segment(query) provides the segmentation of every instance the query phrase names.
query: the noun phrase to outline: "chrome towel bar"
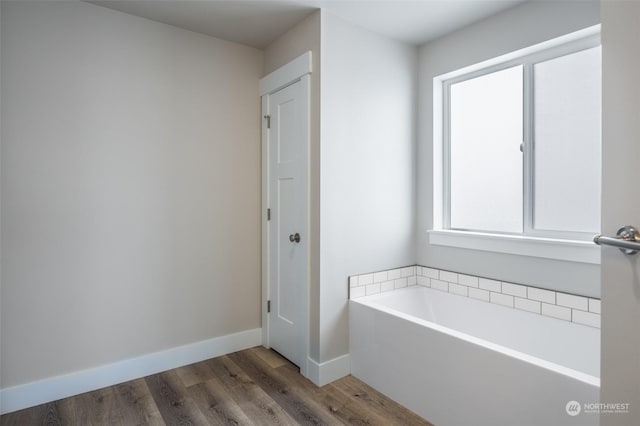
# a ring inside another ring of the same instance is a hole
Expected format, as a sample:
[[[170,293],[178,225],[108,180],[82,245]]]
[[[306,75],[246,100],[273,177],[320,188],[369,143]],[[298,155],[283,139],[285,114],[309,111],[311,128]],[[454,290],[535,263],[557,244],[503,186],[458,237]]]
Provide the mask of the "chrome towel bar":
[[[611,237],[600,235],[596,235],[593,239],[594,243],[601,245],[608,245],[618,247],[625,255],[632,255],[640,251],[640,232],[632,226],[625,226],[619,229],[616,237]]]

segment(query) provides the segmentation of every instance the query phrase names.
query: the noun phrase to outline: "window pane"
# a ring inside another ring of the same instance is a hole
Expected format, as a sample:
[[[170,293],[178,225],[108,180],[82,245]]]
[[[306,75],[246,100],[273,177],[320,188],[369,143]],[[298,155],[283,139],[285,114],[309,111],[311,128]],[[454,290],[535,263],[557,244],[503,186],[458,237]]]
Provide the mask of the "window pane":
[[[597,47],[537,64],[534,68],[534,147],[534,228],[544,230],[598,232],[600,227],[601,91],[601,49]]]
[[[523,232],[522,215],[522,156],[520,149],[522,138],[523,71],[522,65],[450,85],[450,224],[452,229],[464,229],[505,232]]]

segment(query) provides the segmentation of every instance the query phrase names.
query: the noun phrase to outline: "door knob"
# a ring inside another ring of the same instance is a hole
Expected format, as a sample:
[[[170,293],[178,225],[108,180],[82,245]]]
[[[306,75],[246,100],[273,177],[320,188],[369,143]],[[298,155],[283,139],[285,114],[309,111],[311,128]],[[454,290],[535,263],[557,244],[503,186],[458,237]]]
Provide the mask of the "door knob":
[[[619,229],[616,237],[608,237],[600,235],[595,236],[593,240],[597,245],[610,245],[619,248],[625,255],[633,255],[640,251],[640,232],[632,226],[625,226]]]
[[[294,233],[296,234],[291,234],[289,237],[289,241],[299,243],[301,238],[299,233]]]

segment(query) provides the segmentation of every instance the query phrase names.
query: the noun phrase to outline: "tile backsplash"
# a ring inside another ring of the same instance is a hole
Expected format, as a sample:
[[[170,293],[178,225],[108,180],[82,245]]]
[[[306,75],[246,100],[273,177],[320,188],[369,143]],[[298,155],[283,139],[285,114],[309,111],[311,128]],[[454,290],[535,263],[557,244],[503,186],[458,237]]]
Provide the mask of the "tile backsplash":
[[[453,294],[513,308],[593,327],[600,328],[600,300],[583,296],[548,290],[526,285],[500,281],[421,266],[415,265],[371,273],[349,276],[349,298],[353,299],[364,296],[384,292],[415,285],[420,285]]]

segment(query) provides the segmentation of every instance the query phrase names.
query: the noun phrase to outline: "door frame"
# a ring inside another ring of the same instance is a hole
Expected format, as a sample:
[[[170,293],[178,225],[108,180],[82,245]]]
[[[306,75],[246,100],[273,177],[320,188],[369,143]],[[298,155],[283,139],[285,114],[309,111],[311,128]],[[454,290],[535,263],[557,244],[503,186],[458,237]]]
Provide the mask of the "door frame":
[[[640,36],[637,26],[640,4],[635,2],[601,1],[603,61],[602,114],[602,231],[604,235],[614,236],[617,229],[625,225],[640,226],[640,202],[635,195],[636,180],[639,175],[637,161],[640,154],[640,125],[636,114],[640,107],[640,89],[637,85],[637,78],[640,67],[636,41]],[[618,404],[630,404],[621,408],[621,414],[605,410],[600,413],[600,426],[640,424],[640,363],[640,338],[636,326],[640,320],[640,255],[626,256],[613,247],[603,247],[601,265],[601,298],[602,302],[601,331],[601,374],[600,403]]]
[[[306,172],[302,174],[305,204],[305,225],[301,232],[304,237],[309,238],[310,221],[309,210],[309,155],[310,133],[310,76],[312,72],[312,53],[308,51],[300,56],[264,77],[260,81],[261,110],[262,122],[261,130],[262,168],[262,212],[261,216],[262,232],[262,295],[261,299],[262,323],[262,345],[269,349],[270,317],[267,312],[267,306],[270,289],[269,269],[270,265],[270,237],[267,210],[270,204],[269,195],[269,135],[266,116],[269,114],[268,107],[270,95],[294,83],[301,82],[303,95],[302,104],[306,106],[306,119],[302,125],[306,138],[302,152],[306,162],[305,166]],[[311,244],[307,244],[305,271],[305,283],[302,293],[304,303],[302,307],[300,341],[298,342],[304,362],[299,367],[302,375],[308,378],[309,342],[309,265]]]

